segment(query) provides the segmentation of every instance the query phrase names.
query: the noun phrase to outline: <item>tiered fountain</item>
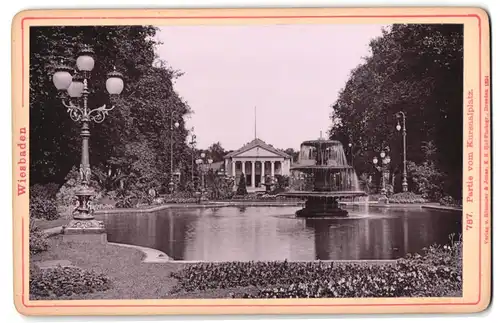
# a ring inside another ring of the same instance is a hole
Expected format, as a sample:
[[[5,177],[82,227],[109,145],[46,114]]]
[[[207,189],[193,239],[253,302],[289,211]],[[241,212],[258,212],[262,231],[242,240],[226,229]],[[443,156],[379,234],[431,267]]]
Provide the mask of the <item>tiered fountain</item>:
[[[291,167],[291,171],[295,173],[300,172],[305,182],[303,182],[300,189],[295,188],[290,191],[279,194],[283,196],[305,198],[306,200],[304,208],[296,212],[296,215],[300,217],[343,217],[348,216],[348,212],[339,207],[339,200],[347,198],[354,200],[355,197],[366,196],[365,192],[360,190],[356,174],[352,166],[348,165],[341,141],[327,140],[321,138],[317,140],[306,141],[302,143],[298,163]]]

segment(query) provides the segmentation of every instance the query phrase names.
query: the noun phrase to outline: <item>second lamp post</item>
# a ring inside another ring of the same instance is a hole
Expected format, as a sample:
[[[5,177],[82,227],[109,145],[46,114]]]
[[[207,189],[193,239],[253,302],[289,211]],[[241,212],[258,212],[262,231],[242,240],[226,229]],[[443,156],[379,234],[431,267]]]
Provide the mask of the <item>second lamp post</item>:
[[[407,192],[408,190],[407,174],[406,159],[406,115],[401,111],[396,114],[398,118],[398,122],[396,127],[397,131],[401,131],[402,129],[403,145],[403,171],[402,188],[403,192]],[[399,116],[402,120],[402,127],[399,121]]]
[[[388,167],[390,163],[391,159],[389,155],[388,155],[384,149],[380,153],[381,160],[380,161],[380,166],[378,166],[379,162],[379,160],[376,155],[373,159],[373,163],[375,167],[381,174],[381,188],[380,193],[385,196],[387,192],[386,189],[386,175],[388,172]]]
[[[205,159],[206,158],[206,154],[205,153],[201,153],[201,158],[200,158],[196,160],[196,164],[200,167],[201,173],[201,191],[203,192],[205,189],[205,181],[204,176],[205,174],[208,170],[209,165],[211,165],[213,161],[211,158]]]
[[[170,150],[171,154],[170,159],[170,181],[168,185],[169,186],[169,190],[171,194],[174,192],[175,183],[174,182],[174,175],[173,164],[174,166],[173,157],[174,159],[173,148],[174,139],[173,136],[174,130],[178,128],[180,126],[179,122],[176,121],[175,123],[173,122],[174,116],[173,110],[172,110],[170,118]]]

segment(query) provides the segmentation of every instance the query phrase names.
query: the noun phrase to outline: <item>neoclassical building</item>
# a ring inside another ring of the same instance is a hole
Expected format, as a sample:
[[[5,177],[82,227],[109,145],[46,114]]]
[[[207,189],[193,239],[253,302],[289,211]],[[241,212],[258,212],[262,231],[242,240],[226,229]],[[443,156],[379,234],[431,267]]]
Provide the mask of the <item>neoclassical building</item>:
[[[261,140],[257,138],[239,149],[224,156],[224,166],[227,174],[235,177],[237,183],[242,173],[245,174],[247,186],[251,189],[262,186],[267,175],[273,177],[276,175],[282,175],[289,176],[290,172],[291,156],[275,148]]]

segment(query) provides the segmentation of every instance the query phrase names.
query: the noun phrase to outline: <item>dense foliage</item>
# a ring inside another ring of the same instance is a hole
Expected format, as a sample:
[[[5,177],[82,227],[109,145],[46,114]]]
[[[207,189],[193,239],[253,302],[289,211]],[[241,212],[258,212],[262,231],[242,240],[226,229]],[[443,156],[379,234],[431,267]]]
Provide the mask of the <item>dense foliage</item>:
[[[30,186],[30,202],[29,204],[30,218],[35,219],[56,220],[60,215],[57,208],[56,199],[56,193],[58,190],[58,185],[53,183],[49,183],[45,185],[37,184]]]
[[[411,204],[415,203],[418,204],[422,204],[427,202],[426,198],[425,200],[421,195],[416,194],[412,192],[404,192],[400,193],[397,193],[390,196],[388,198],[389,203],[407,204]]]
[[[275,195],[284,192],[290,185],[290,177],[288,176],[281,175],[277,174],[279,175],[275,175],[275,185],[271,192],[270,193],[271,195]]]
[[[205,178],[206,184],[207,193],[207,197],[211,200],[215,200],[230,199],[234,194],[233,189],[234,185],[234,181],[232,178],[219,175],[215,171],[211,169],[207,174]]]
[[[49,243],[47,235],[41,230],[33,224],[30,224],[29,243],[29,247],[30,255],[34,255],[47,250],[49,246]]]
[[[456,207],[461,208],[462,206],[462,202],[461,200],[457,200],[453,198],[450,196],[445,196],[439,200],[440,205],[452,207]]]
[[[373,169],[372,158],[383,148],[390,147],[391,170],[396,176],[395,186],[396,192],[401,191],[402,159],[402,135],[396,128],[398,120],[396,114],[402,110],[406,115],[408,169],[413,173],[409,178],[409,189],[437,200],[443,192],[456,198],[461,197],[462,179],[462,131],[451,130],[462,127],[463,75],[463,26],[450,24],[435,25],[429,24],[397,24],[383,31],[383,35],[370,43],[371,55],[365,58],[365,62],[353,70],[344,88],[340,93],[338,99],[333,105],[331,138],[340,140],[346,145],[350,141],[353,145],[354,166],[360,174],[373,174],[376,181],[380,174]],[[435,154],[431,159],[422,143],[435,147]],[[399,118],[400,125],[403,119]]]
[[[234,295],[236,297],[276,298],[308,297],[401,297],[460,296],[462,288],[462,266],[461,262],[462,246],[460,242],[453,242],[449,245],[441,246],[433,246],[425,251],[424,255],[410,255],[392,264],[374,264],[293,262],[246,262],[206,263],[193,265],[173,274],[178,281],[178,290],[186,292],[213,289],[224,289],[253,286],[257,287],[257,293],[246,293]]]
[[[74,294],[84,294],[107,290],[110,286],[110,281],[105,275],[75,267],[60,267],[44,269],[40,269],[35,266],[31,266],[30,279],[30,297],[33,299],[59,299],[64,296],[70,296]]]
[[[80,125],[71,120],[59,100],[51,79],[56,64],[63,59],[72,67],[75,63],[79,44],[91,44],[95,52],[95,66],[89,82],[90,90],[89,104],[91,108],[110,103],[105,88],[106,74],[115,68],[124,75],[125,88],[114,109],[100,125],[91,124],[90,159],[93,170],[93,178],[102,189],[110,191],[122,188],[143,193],[153,187],[159,192],[165,189],[170,178],[171,142],[173,146],[173,165],[180,168],[188,178],[191,173],[191,158],[184,139],[187,135],[183,118],[191,109],[173,89],[172,81],[181,74],[155,59],[155,28],[148,26],[70,26],[65,27],[35,27],[30,29],[30,161],[30,182],[35,183],[53,182],[62,185],[74,165],[79,165],[81,145],[79,133]],[[172,131],[171,122],[179,122],[180,126]]]

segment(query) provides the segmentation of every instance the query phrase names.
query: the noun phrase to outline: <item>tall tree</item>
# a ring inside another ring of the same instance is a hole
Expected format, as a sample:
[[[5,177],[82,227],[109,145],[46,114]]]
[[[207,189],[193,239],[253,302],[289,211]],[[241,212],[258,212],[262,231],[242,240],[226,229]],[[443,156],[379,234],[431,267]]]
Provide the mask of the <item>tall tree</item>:
[[[224,160],[224,158],[223,158],[226,154],[226,152],[223,147],[222,147],[220,142],[217,142],[213,144],[208,148],[208,155],[212,158],[214,162],[219,162]]]
[[[352,142],[355,166],[359,172],[372,172],[371,157],[385,147],[390,147],[394,170],[400,174],[402,166],[402,135],[395,129],[397,112],[402,111],[406,114],[407,142],[407,159],[418,164],[423,163],[426,157],[420,148],[423,142],[434,142],[437,148],[436,165],[440,171],[446,173],[445,190],[450,194],[458,197],[461,193],[462,151],[462,132],[450,130],[462,126],[463,60],[463,26],[448,24],[439,25],[419,24],[399,24],[383,31],[383,35],[370,43],[372,55],[365,58],[365,62],[353,70],[344,88],[339,94],[337,101],[333,105],[331,136],[344,142]]]
[[[32,183],[56,182],[61,184],[71,167],[79,164],[81,142],[79,135],[80,125],[71,120],[62,106],[51,80],[56,65],[62,58],[72,67],[78,52],[78,44],[91,44],[95,52],[95,66],[91,74],[89,105],[93,107],[110,103],[105,88],[106,74],[115,68],[124,75],[125,88],[114,109],[100,125],[91,124],[90,154],[92,166],[101,177],[125,174],[130,185],[164,185],[170,175],[171,141],[174,149],[174,163],[176,167],[186,164],[185,157],[187,148],[184,139],[187,134],[184,126],[183,115],[190,113],[190,108],[174,90],[172,80],[181,74],[163,64],[155,64],[155,28],[150,26],[115,26],[79,27],[36,27],[30,29],[30,151],[31,157],[30,170]],[[179,128],[169,127],[174,122],[179,122]]]

